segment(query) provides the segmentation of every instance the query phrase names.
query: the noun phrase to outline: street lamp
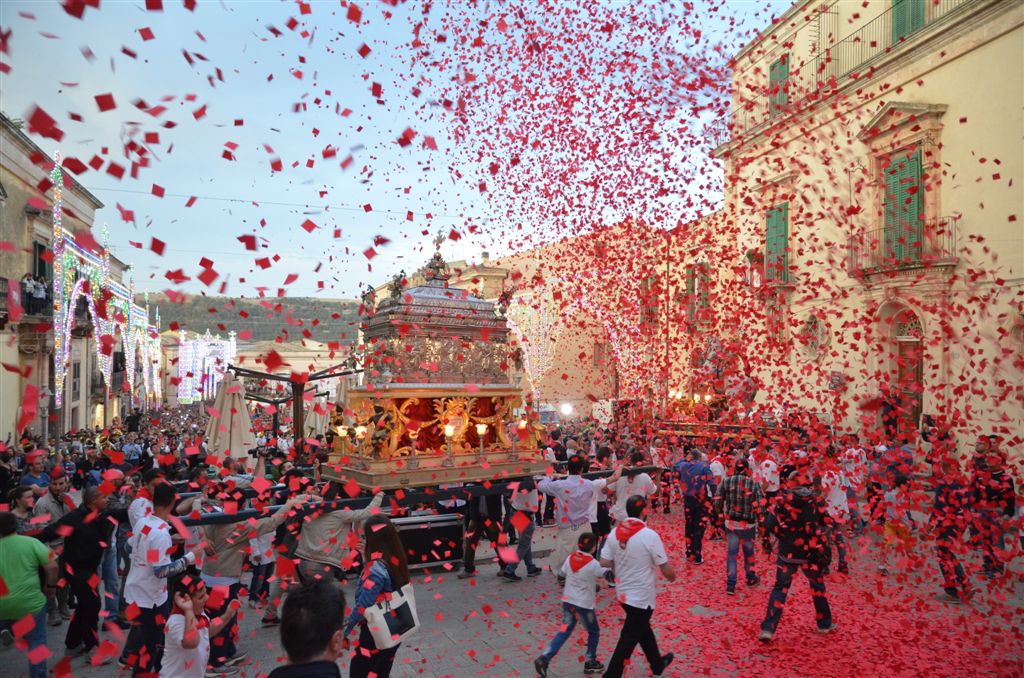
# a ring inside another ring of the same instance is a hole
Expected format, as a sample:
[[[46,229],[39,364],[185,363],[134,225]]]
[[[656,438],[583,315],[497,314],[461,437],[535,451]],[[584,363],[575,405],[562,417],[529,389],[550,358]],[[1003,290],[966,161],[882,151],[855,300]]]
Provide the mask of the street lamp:
[[[478,423],[476,426],[476,430],[478,434],[479,442],[479,455],[478,460],[482,462],[485,458],[484,447],[484,437],[487,431],[488,425],[484,423]]]
[[[444,432],[447,443],[447,453],[445,458],[442,463],[442,466],[447,467],[452,467],[454,464],[452,453],[452,440],[454,433],[454,425],[450,424],[444,424]]]
[[[571,415],[573,411],[573,407],[570,403],[562,403],[561,408],[561,412],[564,417],[567,417]]]

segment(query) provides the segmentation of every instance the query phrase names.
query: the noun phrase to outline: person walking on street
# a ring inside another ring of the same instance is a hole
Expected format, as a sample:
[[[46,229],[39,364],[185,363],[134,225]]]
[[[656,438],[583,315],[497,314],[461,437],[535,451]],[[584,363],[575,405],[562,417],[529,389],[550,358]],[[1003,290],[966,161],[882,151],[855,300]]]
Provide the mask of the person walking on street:
[[[999,552],[1004,549],[1005,535],[1007,524],[1016,514],[1016,494],[1013,479],[1006,471],[1007,461],[1004,453],[1000,450],[996,436],[989,436],[979,443],[972,484],[978,539],[982,550],[984,574],[990,579],[1002,574],[1004,570],[1003,556]]]
[[[661,676],[674,659],[673,653],[661,654],[652,628],[650,624],[656,601],[656,574],[659,570],[668,582],[676,580],[676,572],[668,560],[661,537],[645,523],[647,512],[647,499],[640,495],[635,495],[627,499],[625,505],[627,517],[615,529],[601,550],[600,565],[613,568],[617,582],[617,598],[625,613],[622,630],[603,678],[620,678],[637,645],[641,645],[654,676]]]
[[[709,515],[708,507],[710,487],[713,487],[714,479],[708,463],[703,459],[699,448],[694,447],[689,452],[688,458],[678,462],[675,468],[680,480],[683,502],[685,526],[686,558],[698,565],[703,564],[703,541]]]
[[[933,507],[929,520],[935,538],[936,550],[943,582],[943,592],[937,597],[940,601],[953,604],[961,604],[971,599],[971,591],[964,569],[955,552],[963,550],[963,537],[968,520],[970,504],[966,487],[956,460],[944,455],[933,459],[933,477],[935,481],[935,494]]]
[[[758,514],[762,511],[764,500],[760,485],[749,474],[747,457],[739,455],[734,459],[733,474],[726,477],[719,486],[715,500],[719,507],[723,517],[727,543],[726,574],[726,593],[734,596],[737,579],[737,558],[741,547],[743,552],[746,582],[748,587],[756,586],[760,581],[753,567],[755,538]]]
[[[359,625],[358,642],[350,662],[350,678],[389,678],[400,643],[385,649],[378,649],[371,633],[364,615],[366,609],[374,605],[390,593],[400,590],[411,581],[405,551],[394,525],[386,515],[376,514],[364,522],[365,551],[363,571],[355,591],[355,601],[344,630],[343,638],[347,639],[352,630]]]
[[[34,518],[40,519],[39,528],[43,528],[58,521],[75,508],[74,504],[66,494],[69,487],[69,480],[61,467],[57,466],[52,471],[47,492],[36,500],[33,510]],[[69,587],[59,581],[56,591],[47,591],[48,618],[47,623],[51,626],[58,626],[72,617],[68,605]],[[64,572],[63,538],[60,534],[52,533],[46,545],[57,554],[59,571]]]
[[[518,532],[518,540],[516,546],[516,561],[507,563],[500,574],[505,579],[511,581],[521,581],[522,577],[515,573],[520,562],[526,566],[526,575],[532,577],[539,575],[543,570],[533,562],[532,541],[536,526],[532,517],[538,509],[539,494],[535,486],[527,489],[517,484],[512,490],[510,505],[515,513],[508,520]]]
[[[0,638],[13,639],[13,629],[15,625],[24,626],[27,630],[21,639],[26,645],[18,644],[28,657],[29,666],[27,675],[31,678],[47,678],[46,649],[47,641],[46,626],[47,597],[54,592],[58,578],[58,567],[53,553],[40,541],[33,537],[17,534],[18,519],[11,512],[0,512],[0,574],[5,590],[0,596]],[[45,572],[45,587],[47,595],[40,588],[40,568]]]
[[[587,646],[585,655],[584,674],[590,675],[598,673],[606,667],[596,658],[600,637],[600,629],[595,609],[598,583],[606,570],[594,557],[598,540],[595,534],[587,532],[580,535],[576,551],[567,558],[560,570],[566,579],[562,600],[562,615],[559,630],[543,654],[534,660],[534,666],[540,678],[546,678],[550,663],[571,635],[578,621],[582,621],[587,631]]]
[[[139,609],[132,622],[132,627],[126,640],[121,661],[125,667],[131,667],[133,676],[158,672],[160,668],[163,642],[163,629],[169,612],[167,579],[183,573],[187,567],[195,564],[197,555],[204,549],[198,544],[181,558],[172,560],[172,529],[168,521],[175,506],[176,494],[172,486],[162,482],[154,489],[152,497],[152,512],[140,520],[134,527],[132,540],[131,567],[124,591],[125,600]]]
[[[775,583],[769,597],[766,613],[758,638],[762,642],[771,642],[777,629],[795,573],[802,570],[810,585],[819,633],[829,633],[835,629],[825,587],[822,569],[826,539],[825,512],[821,499],[813,494],[811,476],[805,465],[799,470],[788,466],[782,473],[787,485],[767,518],[768,527],[777,538],[777,567]]]
[[[550,568],[561,585],[565,580],[559,573],[561,566],[575,547],[580,534],[589,528],[590,507],[593,496],[593,481],[581,477],[586,460],[577,454],[568,459],[568,476],[561,479],[546,478],[538,482],[538,489],[540,493],[556,499],[556,544],[550,560]]]

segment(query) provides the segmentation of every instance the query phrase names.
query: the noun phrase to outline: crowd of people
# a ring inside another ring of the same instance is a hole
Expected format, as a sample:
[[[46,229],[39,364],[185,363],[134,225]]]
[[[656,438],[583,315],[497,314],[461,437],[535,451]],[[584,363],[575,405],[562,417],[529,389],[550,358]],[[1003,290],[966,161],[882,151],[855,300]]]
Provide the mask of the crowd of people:
[[[379,492],[357,509],[324,503],[349,498],[336,483],[321,483],[317,472],[296,468],[291,450],[267,436],[247,459],[220,458],[205,449],[200,412],[126,421],[122,435],[71,436],[52,452],[32,442],[0,452],[6,503],[0,516],[0,642],[17,641],[28,656],[31,676],[45,676],[47,631],[65,625],[63,663],[85,657],[95,666],[115,661],[134,675],[232,677],[249,658],[238,634],[237,611],[244,602],[262,611],[262,625],[278,627],[289,662],[272,676],[340,676],[337,659],[348,655],[350,676],[388,676],[401,645],[376,640],[365,611],[412,583],[407,556],[391,518],[411,510],[459,513],[465,525],[461,579],[479,577],[477,553],[484,537],[494,544],[498,575],[512,584],[550,571],[553,585],[562,587],[559,629],[533,664],[542,677],[579,623],[587,632],[584,673],[621,677],[639,644],[653,675],[663,675],[675,656],[661,651],[652,623],[660,578],[672,583],[678,575],[650,513],[658,511],[684,524],[686,562],[702,566],[705,541],[723,540],[726,552],[725,593],[761,584],[754,560],[757,549],[774,555],[775,575],[757,633],[761,642],[772,642],[797,571],[803,572],[811,589],[818,632],[835,630],[825,582],[828,572],[847,573],[854,543],[866,546],[880,572],[896,576],[925,563],[928,543],[944,584],[938,598],[949,604],[967,604],[974,594],[964,555],[980,549],[983,575],[998,579],[1011,553],[1004,536],[1019,522],[1013,477],[999,438],[983,436],[965,465],[948,434],[936,435],[923,446],[866,444],[854,437],[796,428],[773,440],[700,439],[587,426],[551,430],[543,447],[550,469],[544,477],[507,484],[501,493],[470,487],[430,506],[407,507]],[[625,620],[607,666],[597,657],[600,633],[595,596],[602,586],[612,588]],[[533,555],[533,537],[542,526],[553,529],[554,551],[542,562]],[[100,641],[103,627],[128,631],[120,648]],[[342,582],[358,579],[347,607]]]

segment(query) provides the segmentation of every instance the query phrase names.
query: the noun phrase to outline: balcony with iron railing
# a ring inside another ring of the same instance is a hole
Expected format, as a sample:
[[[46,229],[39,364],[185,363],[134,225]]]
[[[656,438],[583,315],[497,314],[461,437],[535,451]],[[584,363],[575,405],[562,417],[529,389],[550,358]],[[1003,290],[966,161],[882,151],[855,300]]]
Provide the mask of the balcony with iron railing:
[[[853,277],[869,282],[878,277],[894,278],[919,275],[926,270],[952,270],[960,262],[957,250],[957,238],[960,216],[947,216],[920,222],[917,226],[905,225],[900,229],[882,228],[872,230],[851,238],[848,244],[849,258],[848,270]]]
[[[805,62],[791,66],[785,86],[777,92],[766,91],[751,98],[737,97],[725,133],[720,123],[712,123],[705,130],[716,149],[736,138],[759,131],[774,121],[807,109],[839,90],[849,82],[866,78],[889,57],[898,55],[904,46],[925,31],[964,15],[971,6],[979,5],[990,0],[928,0],[922,3],[920,13],[907,10],[914,0],[909,0],[901,5],[894,5],[849,35]]]

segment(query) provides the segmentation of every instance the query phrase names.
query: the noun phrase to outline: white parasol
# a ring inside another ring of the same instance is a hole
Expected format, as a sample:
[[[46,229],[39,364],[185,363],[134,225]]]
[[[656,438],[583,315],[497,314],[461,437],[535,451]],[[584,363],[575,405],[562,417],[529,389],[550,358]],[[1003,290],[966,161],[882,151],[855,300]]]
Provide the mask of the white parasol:
[[[219,456],[227,455],[236,458],[245,458],[247,452],[256,446],[256,442],[249,410],[246,404],[243,383],[228,371],[221,382],[212,407],[215,412],[211,417],[207,426],[205,438],[210,452]]]

